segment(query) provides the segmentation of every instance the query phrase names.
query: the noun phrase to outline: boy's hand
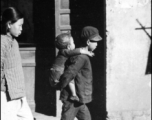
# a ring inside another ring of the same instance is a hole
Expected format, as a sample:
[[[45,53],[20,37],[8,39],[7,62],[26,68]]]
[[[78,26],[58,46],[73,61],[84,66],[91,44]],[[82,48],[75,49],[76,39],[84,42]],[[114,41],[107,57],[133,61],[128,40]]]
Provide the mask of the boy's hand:
[[[87,51],[89,50],[85,48],[81,48],[80,51],[81,54],[85,54],[91,57],[95,56],[94,55],[94,53],[90,51]]]

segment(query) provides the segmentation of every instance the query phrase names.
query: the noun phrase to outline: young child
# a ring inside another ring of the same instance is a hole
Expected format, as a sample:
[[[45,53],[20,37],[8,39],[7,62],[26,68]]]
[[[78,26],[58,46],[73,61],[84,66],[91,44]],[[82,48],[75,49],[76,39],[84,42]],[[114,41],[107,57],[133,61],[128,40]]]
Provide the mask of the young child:
[[[93,57],[94,53],[88,51],[88,50],[80,48],[75,49],[75,46],[73,38],[69,33],[63,33],[61,34],[56,37],[56,41],[55,42],[56,46],[59,50],[58,54],[52,66],[50,74],[50,83],[54,82],[53,85],[59,83],[60,76],[62,75],[64,71],[65,65],[66,60],[70,57],[81,54],[86,54]],[[69,84],[70,92],[71,90],[71,95],[70,99],[75,101],[79,101],[79,99],[76,93],[75,88],[75,84],[73,79]]]

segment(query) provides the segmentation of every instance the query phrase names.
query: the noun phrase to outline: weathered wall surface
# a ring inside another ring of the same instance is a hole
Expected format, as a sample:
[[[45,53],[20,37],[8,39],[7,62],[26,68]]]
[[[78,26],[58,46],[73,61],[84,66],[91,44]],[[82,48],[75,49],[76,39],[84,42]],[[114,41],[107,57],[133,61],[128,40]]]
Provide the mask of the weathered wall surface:
[[[150,88],[151,80],[151,74],[146,75],[145,73],[147,64],[148,56],[149,51],[151,43],[151,0],[106,0],[107,9],[106,7],[107,18],[106,23],[107,21],[107,102],[108,120],[151,120],[151,86]],[[142,24],[146,28],[146,32],[142,29],[140,29]]]

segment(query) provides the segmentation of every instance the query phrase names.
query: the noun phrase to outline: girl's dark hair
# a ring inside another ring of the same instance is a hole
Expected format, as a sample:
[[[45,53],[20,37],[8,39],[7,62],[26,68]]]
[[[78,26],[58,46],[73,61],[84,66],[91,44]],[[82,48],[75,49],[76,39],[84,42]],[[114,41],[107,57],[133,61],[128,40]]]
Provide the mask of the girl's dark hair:
[[[13,7],[9,7],[5,9],[2,14],[1,19],[1,34],[6,34],[8,29],[8,22],[12,23],[12,24],[18,21],[18,20],[23,18],[23,14],[17,9]]]

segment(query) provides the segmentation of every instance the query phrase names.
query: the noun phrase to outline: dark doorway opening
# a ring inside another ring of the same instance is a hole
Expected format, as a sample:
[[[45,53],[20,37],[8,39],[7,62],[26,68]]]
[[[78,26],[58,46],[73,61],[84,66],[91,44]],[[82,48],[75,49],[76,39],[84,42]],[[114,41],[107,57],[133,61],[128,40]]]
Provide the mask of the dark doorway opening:
[[[92,118],[92,120],[106,120],[107,113],[106,110],[106,81],[105,76],[106,72],[106,66],[105,61],[106,57],[105,52],[106,45],[105,40],[106,42],[105,35],[105,26],[106,22],[105,17],[105,1],[103,0],[71,0],[70,3],[70,10],[71,10],[70,14],[70,18],[71,32],[74,39],[77,47],[79,47],[80,43],[80,36],[82,28],[86,26],[93,26],[97,28],[98,28],[99,32],[103,39],[100,43],[99,41],[98,48],[93,52],[95,53],[95,57],[91,58],[93,73],[93,88],[94,86],[93,97],[94,99],[88,106],[90,110]]]
[[[35,102],[36,106],[35,108],[35,112],[41,113],[46,115],[55,116],[56,116],[56,94],[55,90],[51,88],[48,78],[48,69],[50,68],[51,64],[54,60],[55,56],[55,47],[54,43],[55,37],[55,11],[54,4],[55,6],[54,0],[33,0],[33,12],[34,32],[34,40],[36,44],[36,59],[35,78]]]
[[[55,6],[54,0],[45,0],[47,1],[34,0],[33,3],[33,11],[34,33],[34,40],[36,43],[36,55],[35,84],[35,93],[36,111],[45,114],[53,116],[56,116],[56,91],[50,88],[50,86],[47,75],[47,71],[51,65],[55,57],[55,48],[54,44],[55,36]],[[100,35],[102,36],[103,40],[98,44],[98,48],[94,51],[95,53],[95,57],[91,58],[93,72],[94,82],[93,86],[94,88],[93,97],[94,99],[88,106],[90,110],[92,118],[92,120],[106,120],[107,113],[106,112],[106,89],[105,68],[106,68],[105,63],[105,43],[105,2],[101,0],[80,0],[71,0],[69,1],[70,5],[70,18],[71,32],[74,39],[77,47],[79,47],[80,43],[80,35],[81,31],[84,26],[93,26],[99,29]]]

